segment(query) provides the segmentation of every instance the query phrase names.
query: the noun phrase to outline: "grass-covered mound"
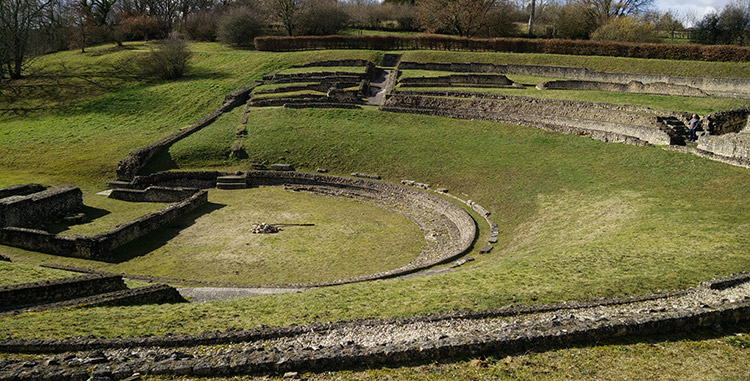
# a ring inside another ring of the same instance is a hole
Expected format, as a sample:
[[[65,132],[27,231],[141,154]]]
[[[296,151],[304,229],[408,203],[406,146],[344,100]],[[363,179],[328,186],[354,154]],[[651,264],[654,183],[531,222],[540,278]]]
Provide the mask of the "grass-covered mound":
[[[195,168],[248,169],[250,162],[288,162],[305,171],[324,166],[335,174],[376,173],[393,182],[406,178],[449,188],[453,194],[476,201],[491,211],[500,228],[500,241],[489,255],[468,254],[478,259],[452,273],[420,278],[384,280],[287,294],[197,304],[68,310],[0,317],[0,336],[27,337],[53,337],[87,334],[109,336],[184,332],[365,317],[386,317],[464,308],[492,308],[514,303],[535,303],[634,294],[695,285],[700,280],[746,270],[750,259],[750,171],[655,147],[635,147],[503,124],[381,112],[369,107],[362,110],[296,110],[271,108],[251,111],[243,144],[248,160],[229,159],[227,152],[238,126],[239,110],[175,145],[160,162],[163,168]],[[214,108],[228,91],[260,78],[265,73],[297,63],[338,58],[368,58],[377,62],[380,53],[361,51],[320,51],[277,54],[224,49],[212,44],[194,44],[193,73],[179,81],[164,83],[125,82],[107,93],[58,110],[0,119],[0,185],[34,181],[53,184],[66,183],[96,190],[111,178],[116,162],[131,150],[173,132]],[[557,65],[588,66],[596,70],[658,72],[697,76],[718,75],[748,75],[747,65],[692,62],[668,65],[645,60],[565,56]],[[556,56],[435,52],[404,52],[406,60],[477,61],[550,64]],[[105,57],[68,52],[44,58],[92,65]],[[5,247],[1,250],[22,263],[50,262],[50,258]],[[488,236],[487,225],[476,215],[482,241]]]

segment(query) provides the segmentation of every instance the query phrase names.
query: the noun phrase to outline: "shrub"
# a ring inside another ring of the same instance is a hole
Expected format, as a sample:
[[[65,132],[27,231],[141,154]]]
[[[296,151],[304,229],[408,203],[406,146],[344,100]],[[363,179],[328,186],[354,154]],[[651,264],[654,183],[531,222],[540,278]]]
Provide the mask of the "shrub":
[[[304,35],[331,35],[336,33],[345,27],[349,19],[347,12],[336,1],[324,0],[314,0],[306,3],[300,15],[300,33]]]
[[[216,11],[208,10],[204,10],[189,14],[180,26],[180,31],[186,35],[190,40],[201,41],[215,41],[217,38],[217,33],[219,21],[222,16]]]
[[[247,8],[239,8],[230,11],[224,16],[218,24],[217,38],[222,43],[235,46],[249,47],[253,45],[254,38],[261,34],[262,27],[255,12]]]
[[[188,49],[186,43],[182,40],[174,38],[170,38],[159,43],[157,47],[144,55],[137,62],[142,75],[148,77],[166,79],[166,80],[180,78],[187,70],[191,53]]]
[[[657,36],[656,31],[652,24],[643,22],[636,22],[633,18],[627,17],[616,17],[611,19],[606,23],[594,31],[591,35],[591,40],[627,42],[653,42],[657,40]]]

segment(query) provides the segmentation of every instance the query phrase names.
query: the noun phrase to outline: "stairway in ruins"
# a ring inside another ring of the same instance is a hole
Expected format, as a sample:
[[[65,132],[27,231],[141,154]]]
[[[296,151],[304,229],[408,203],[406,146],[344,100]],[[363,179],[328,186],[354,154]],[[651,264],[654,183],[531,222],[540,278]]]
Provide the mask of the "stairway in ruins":
[[[217,177],[217,182],[216,187],[219,189],[243,189],[247,188],[247,180],[245,176],[241,175],[228,175],[226,176],[221,176]]]

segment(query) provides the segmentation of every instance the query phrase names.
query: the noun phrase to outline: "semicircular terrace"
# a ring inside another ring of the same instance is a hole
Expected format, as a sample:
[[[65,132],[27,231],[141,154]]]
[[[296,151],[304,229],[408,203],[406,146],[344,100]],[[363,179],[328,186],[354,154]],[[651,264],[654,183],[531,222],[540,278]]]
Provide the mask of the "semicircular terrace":
[[[477,232],[476,223],[468,213],[456,204],[435,195],[416,189],[411,189],[400,185],[360,178],[354,178],[298,172],[276,171],[254,171],[229,173],[217,171],[174,171],[161,172],[145,176],[138,176],[128,185],[133,188],[142,189],[152,186],[212,188],[216,186],[217,178],[229,175],[244,176],[248,186],[283,186],[294,191],[306,191],[320,194],[361,199],[404,215],[416,224],[424,234],[426,244],[423,250],[409,263],[393,269],[372,274],[320,283],[288,284],[283,286],[306,287],[336,285],[399,276],[421,270],[431,266],[449,261],[466,252],[474,242]]]

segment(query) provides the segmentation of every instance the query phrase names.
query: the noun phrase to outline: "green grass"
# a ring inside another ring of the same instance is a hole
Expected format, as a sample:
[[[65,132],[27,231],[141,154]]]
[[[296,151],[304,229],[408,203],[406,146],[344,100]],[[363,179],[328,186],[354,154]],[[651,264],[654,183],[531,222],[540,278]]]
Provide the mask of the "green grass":
[[[253,99],[259,99],[278,98],[291,97],[304,95],[317,96],[323,96],[327,94],[319,91],[311,90],[300,90],[298,91],[283,92],[275,93],[263,94],[259,94],[253,95]]]
[[[26,283],[77,276],[78,274],[66,271],[46,268],[24,264],[15,263],[0,261],[0,287],[17,284]]]
[[[295,82],[293,83],[287,83],[267,84],[261,85],[254,88],[252,92],[257,92],[261,90],[284,89],[282,88],[300,86],[316,84],[316,82]]]
[[[513,303],[533,304],[605,296],[639,294],[694,285],[701,280],[745,270],[750,259],[750,171],[656,147],[634,147],[504,124],[381,112],[369,107],[362,110],[296,110],[274,108],[251,111],[244,144],[249,160],[226,160],[239,120],[237,109],[210,127],[175,145],[163,162],[164,167],[247,169],[250,162],[288,162],[305,171],[323,167],[335,174],[356,172],[377,173],[393,183],[406,178],[448,188],[456,195],[475,200],[493,213],[491,218],[500,225],[500,241],[490,254],[478,256],[458,272],[422,278],[385,280],[306,291],[301,293],[195,304],[62,310],[0,317],[0,337],[54,337],[92,334],[106,336],[181,333],[352,318],[398,316],[463,308],[493,308]],[[321,51],[278,54],[228,49],[215,44],[193,44],[194,68],[189,76],[176,82],[130,83],[70,108],[0,119],[0,185],[35,181],[50,184],[72,184],[93,190],[111,179],[116,162],[133,149],[178,130],[219,104],[224,94],[270,72],[297,63],[340,58],[364,58],[378,61],[381,53],[362,51]],[[709,63],[644,61],[617,58],[404,51],[404,61],[421,59],[575,65],[613,71],[671,71],[675,74],[748,76],[748,63]],[[18,262],[29,264],[70,260],[3,247],[3,252]],[[134,261],[150,261],[159,272],[178,258],[172,252],[162,260],[145,252]],[[45,58],[93,64],[93,58],[68,52]],[[571,351],[560,359],[560,366],[579,365]],[[476,215],[483,240],[488,234],[485,224]],[[713,99],[702,99],[707,108],[718,107]],[[611,360],[617,352],[602,352]]]
[[[213,43],[193,43],[189,46],[193,53],[192,68],[186,77],[177,81],[145,83],[137,80],[121,83],[114,88],[95,97],[88,97],[85,92],[75,94],[79,97],[70,101],[75,105],[59,109],[36,111],[22,116],[12,115],[0,116],[0,186],[32,181],[58,185],[67,184],[100,189],[111,179],[117,162],[133,150],[176,131],[203,116],[219,105],[227,93],[261,78],[263,74],[295,64],[342,58],[379,60],[382,53],[367,51],[294,52],[286,54],[277,54],[231,49]],[[91,48],[87,54],[71,51],[50,55],[36,61],[37,65],[65,65],[72,68],[95,68],[104,60],[113,61],[130,58],[142,51],[146,51],[150,45],[136,43],[126,45],[134,49],[114,50],[109,47]]]
[[[538,98],[589,102],[595,102],[649,107],[656,110],[680,111],[702,115],[708,114],[715,111],[724,110],[747,105],[748,101],[744,100],[725,98],[707,98],[638,94],[601,91],[577,90],[538,90],[532,87],[523,89],[509,88],[452,87],[402,87],[398,86],[397,91],[460,91],[523,96]]]
[[[209,192],[209,204],[155,232],[116,250],[112,262],[108,263],[27,252],[17,249],[12,251],[14,258],[31,262],[78,266],[110,272],[251,285],[321,282],[372,274],[392,269],[408,263],[420,253],[425,242],[416,225],[400,214],[360,201],[286,191],[279,187],[270,187],[235,191],[213,190]],[[315,226],[290,226],[275,234],[251,234],[252,224],[261,222],[272,223],[311,223]]]
[[[367,69],[366,66],[335,66],[331,67],[327,66],[321,67],[317,67],[313,67],[291,68],[285,69],[279,72],[279,74],[308,74],[341,72],[348,73],[354,73],[361,74],[365,73]]]
[[[54,224],[48,227],[49,231],[60,235],[67,236],[77,235],[86,236],[91,236],[114,229],[116,226],[133,220],[144,215],[160,210],[170,204],[166,203],[134,202],[122,201],[108,198],[104,196],[93,194],[86,192],[83,199],[84,205],[83,213],[87,216],[88,222],[76,225]]]
[[[600,71],[651,74],[666,74],[682,76],[707,77],[750,77],[750,62],[736,63],[728,62],[680,61],[615,57],[562,55],[548,54],[522,53],[455,52],[447,51],[407,51],[402,53],[401,61],[430,62],[468,62],[506,64],[542,65],[582,67]]]
[[[345,35],[379,35],[392,36],[390,35],[399,36],[412,36],[418,34],[418,32],[406,31],[399,31],[379,30],[357,29],[346,29],[339,33]]]

